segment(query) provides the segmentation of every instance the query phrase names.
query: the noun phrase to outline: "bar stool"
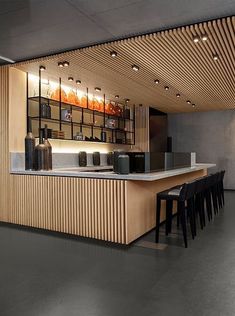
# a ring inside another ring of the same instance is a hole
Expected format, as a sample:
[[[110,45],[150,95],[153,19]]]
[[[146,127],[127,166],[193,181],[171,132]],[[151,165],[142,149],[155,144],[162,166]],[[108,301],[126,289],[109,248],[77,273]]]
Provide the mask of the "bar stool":
[[[166,224],[165,228],[167,236],[170,231],[171,233],[172,213],[173,201],[177,201],[177,209],[182,227],[185,249],[188,246],[187,239],[186,215],[188,215],[190,223],[192,237],[194,240],[195,234],[195,220],[194,203],[195,185],[195,181],[183,184],[181,187],[177,186],[165,191],[159,192],[156,197],[156,239],[156,243],[160,242],[159,241],[160,216],[161,212],[161,201],[164,200],[166,201]],[[185,207],[187,202],[187,208]]]
[[[202,229],[204,228],[206,224],[205,215],[205,208],[204,204],[206,187],[206,177],[203,177],[196,180],[195,195],[195,208],[196,212],[199,216],[201,230]]]

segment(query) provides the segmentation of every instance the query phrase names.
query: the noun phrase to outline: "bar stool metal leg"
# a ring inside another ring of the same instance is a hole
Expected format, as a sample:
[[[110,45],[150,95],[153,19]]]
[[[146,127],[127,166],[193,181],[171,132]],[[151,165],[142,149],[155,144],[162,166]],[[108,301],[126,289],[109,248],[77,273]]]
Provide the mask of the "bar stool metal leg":
[[[155,240],[157,244],[159,241],[159,236],[160,220],[161,204],[161,199],[157,197],[156,198],[156,231]]]

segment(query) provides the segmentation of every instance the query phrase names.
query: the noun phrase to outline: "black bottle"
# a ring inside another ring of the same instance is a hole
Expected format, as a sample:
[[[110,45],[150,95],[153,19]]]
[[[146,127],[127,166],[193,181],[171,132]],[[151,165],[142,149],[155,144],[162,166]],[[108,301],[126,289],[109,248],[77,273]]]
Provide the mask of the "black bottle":
[[[79,166],[82,167],[86,167],[87,165],[87,153],[85,151],[81,151],[80,153],[79,151]]]
[[[25,170],[34,170],[35,166],[35,139],[32,133],[32,128],[31,119],[32,118],[28,117],[27,122],[27,134],[25,138]]]
[[[52,147],[49,141],[48,140],[48,129],[46,124],[45,123],[44,134],[44,144],[47,148],[47,163],[46,170],[52,170]]]
[[[95,166],[99,166],[100,164],[100,152],[93,152],[93,156],[92,154],[93,158],[93,165]]]
[[[44,144],[43,139],[43,132],[44,131],[40,130],[39,135],[39,143],[35,148],[35,169],[38,170],[47,170],[48,163],[47,158],[48,160],[48,149],[46,145]]]

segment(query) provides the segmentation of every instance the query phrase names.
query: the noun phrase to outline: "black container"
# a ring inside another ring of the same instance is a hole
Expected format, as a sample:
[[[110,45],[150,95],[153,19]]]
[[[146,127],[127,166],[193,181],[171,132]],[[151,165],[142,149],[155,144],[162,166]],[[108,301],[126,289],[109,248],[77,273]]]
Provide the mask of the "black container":
[[[52,129],[48,128],[47,129],[47,138],[52,138]],[[45,128],[42,128],[43,134],[43,138],[45,138]]]
[[[126,153],[122,150],[115,150],[113,153],[113,171],[116,173],[118,173],[118,157],[119,155],[123,155]]]
[[[35,139],[32,133],[32,128],[31,119],[32,118],[28,117],[27,124],[27,134],[25,138],[25,170],[34,170],[35,168]]]
[[[93,152],[93,165],[95,166],[99,166],[100,164],[100,152]]]
[[[48,132],[47,125],[45,125],[44,132],[44,144],[47,148],[47,163],[46,170],[52,170],[52,147],[49,141],[48,140]]]
[[[38,170],[47,170],[48,162],[48,149],[46,145],[44,144],[43,139],[43,132],[41,129],[39,132],[39,143],[35,148],[35,169]]]
[[[118,169],[117,173],[120,174],[129,174],[130,172],[130,167],[129,156],[125,154],[120,154],[118,157]]]
[[[51,107],[48,103],[47,105],[47,111],[46,109],[47,117],[48,118],[50,119],[51,117]],[[48,135],[48,137],[49,137],[49,136]]]
[[[112,152],[108,152],[107,155],[107,165],[111,166],[112,164],[113,166],[114,160],[114,153]]]
[[[85,151],[81,151],[81,153],[80,151],[78,155],[79,159],[79,166],[82,167],[86,167],[87,165],[87,153]]]

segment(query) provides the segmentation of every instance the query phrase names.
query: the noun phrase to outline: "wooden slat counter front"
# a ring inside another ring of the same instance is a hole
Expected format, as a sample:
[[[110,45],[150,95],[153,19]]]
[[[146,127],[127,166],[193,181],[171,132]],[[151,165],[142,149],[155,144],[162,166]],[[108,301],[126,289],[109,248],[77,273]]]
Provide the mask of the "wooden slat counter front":
[[[45,172],[12,171],[10,176],[11,198],[11,210],[8,221],[12,223],[67,233],[124,244],[128,244],[155,227],[155,205],[156,193],[171,187],[202,176],[207,174],[207,169],[215,165],[209,164],[198,164],[194,167],[148,174],[132,174],[124,176],[118,175],[111,172],[99,173],[93,172],[89,173],[76,171],[56,170]]]

